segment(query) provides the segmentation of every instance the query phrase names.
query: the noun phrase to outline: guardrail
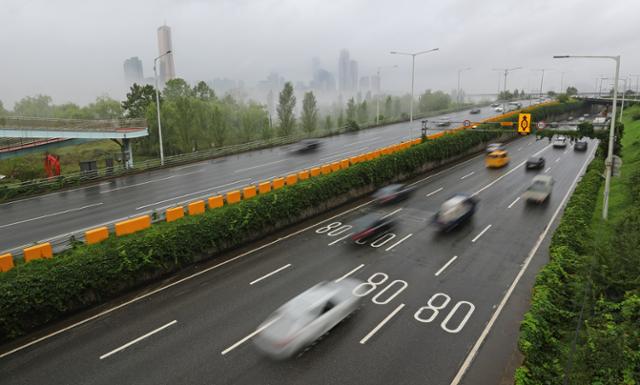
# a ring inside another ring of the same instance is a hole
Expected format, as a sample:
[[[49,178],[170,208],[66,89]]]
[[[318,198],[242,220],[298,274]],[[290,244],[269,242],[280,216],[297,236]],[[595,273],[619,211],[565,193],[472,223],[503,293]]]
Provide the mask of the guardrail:
[[[147,128],[147,123],[145,119],[127,119],[123,118],[115,119],[90,120],[76,119],[45,118],[16,116],[8,116],[6,117],[0,117],[0,129],[4,128],[21,129],[28,129],[64,131],[107,131],[111,130],[139,128],[140,129]]]

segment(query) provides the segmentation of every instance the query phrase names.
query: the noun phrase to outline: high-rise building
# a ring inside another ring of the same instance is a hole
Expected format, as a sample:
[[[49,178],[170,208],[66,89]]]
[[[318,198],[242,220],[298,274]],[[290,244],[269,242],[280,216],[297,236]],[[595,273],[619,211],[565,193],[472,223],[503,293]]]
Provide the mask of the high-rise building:
[[[350,60],[349,65],[349,88],[351,92],[356,92],[358,89],[358,62],[354,60]]]
[[[360,78],[359,85],[359,90],[365,92],[370,91],[371,81],[369,76],[364,76]]]
[[[128,85],[135,83],[142,84],[144,79],[142,64],[141,60],[137,57],[132,57],[125,60],[123,65],[124,69],[124,76],[126,81]]]
[[[351,91],[351,86],[350,75],[351,77],[350,68],[350,62],[349,53],[346,49],[342,49],[340,53],[338,64],[338,89],[339,93],[345,93]]]
[[[381,89],[381,81],[380,76],[376,74],[371,77],[371,88],[374,94],[379,94]]]
[[[159,59],[159,74],[160,80],[163,84],[176,77],[175,73],[175,69],[171,36],[171,29],[166,24],[157,29],[159,55],[163,55],[170,50],[172,52]]]

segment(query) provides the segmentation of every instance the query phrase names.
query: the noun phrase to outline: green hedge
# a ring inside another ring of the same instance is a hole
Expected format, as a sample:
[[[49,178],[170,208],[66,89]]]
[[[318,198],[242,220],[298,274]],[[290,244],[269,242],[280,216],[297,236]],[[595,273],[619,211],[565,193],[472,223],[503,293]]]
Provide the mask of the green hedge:
[[[550,249],[550,261],[538,274],[533,290],[530,309],[525,315],[521,328],[519,347],[524,356],[524,363],[516,370],[515,385],[558,384],[562,382],[564,366],[566,362],[568,344],[563,340],[574,331],[581,303],[578,299],[582,298],[588,261],[585,255],[588,250],[591,220],[596,206],[597,196],[602,183],[603,159],[597,157],[591,163],[568,203],[561,221],[552,238]]]

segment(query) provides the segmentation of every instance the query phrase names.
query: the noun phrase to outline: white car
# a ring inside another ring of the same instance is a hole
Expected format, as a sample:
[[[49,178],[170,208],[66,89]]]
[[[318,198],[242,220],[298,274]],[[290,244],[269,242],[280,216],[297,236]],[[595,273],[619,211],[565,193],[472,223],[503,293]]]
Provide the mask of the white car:
[[[531,185],[527,189],[522,195],[522,199],[528,202],[542,203],[546,201],[551,194],[552,188],[554,181],[552,177],[547,175],[538,175],[533,178]]]
[[[496,112],[500,112],[500,113],[504,111],[503,107],[498,107],[494,108],[495,113]]]
[[[567,145],[567,140],[565,136],[559,135],[561,136],[557,136],[553,141],[553,147],[556,148],[565,148]]]
[[[275,359],[283,359],[291,357],[318,339],[347,317],[357,309],[361,298],[355,295],[354,291],[362,282],[355,279],[348,278],[338,282],[321,282],[287,302],[266,319],[257,330],[261,330],[253,340],[258,349],[268,356]]]

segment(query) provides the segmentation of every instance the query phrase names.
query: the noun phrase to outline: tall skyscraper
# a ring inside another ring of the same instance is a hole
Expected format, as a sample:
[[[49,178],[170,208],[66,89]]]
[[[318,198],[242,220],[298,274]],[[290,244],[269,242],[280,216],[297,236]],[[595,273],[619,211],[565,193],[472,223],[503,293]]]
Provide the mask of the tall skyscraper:
[[[158,43],[159,55],[162,55],[171,50],[171,53],[162,57],[159,61],[160,66],[159,69],[159,76],[160,80],[163,84],[176,77],[175,72],[171,34],[171,28],[165,25],[159,27],[157,32],[158,38]]]
[[[338,65],[338,89],[339,93],[343,93],[350,92],[351,85],[350,76],[350,62],[349,53],[346,49],[342,49],[340,53]]]
[[[351,92],[357,92],[358,88],[358,62],[354,60],[350,60],[349,65],[349,87]]]
[[[126,81],[128,85],[135,83],[142,84],[144,79],[142,64],[141,60],[137,57],[132,57],[125,60],[123,65],[124,69],[124,76]]]
[[[372,90],[376,95],[380,93],[381,89],[381,81],[380,76],[379,76],[376,74],[371,77],[371,86]]]

